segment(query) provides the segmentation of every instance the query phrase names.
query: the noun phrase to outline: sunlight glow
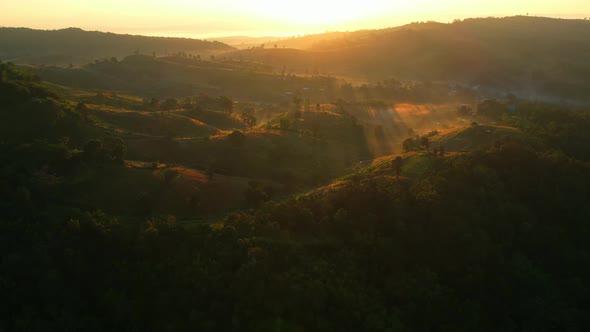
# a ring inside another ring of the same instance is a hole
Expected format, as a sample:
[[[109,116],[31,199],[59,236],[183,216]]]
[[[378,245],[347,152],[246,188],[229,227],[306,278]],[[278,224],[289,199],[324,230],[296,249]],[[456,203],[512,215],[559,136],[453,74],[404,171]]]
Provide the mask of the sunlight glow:
[[[355,21],[372,16],[378,13],[378,9],[382,9],[393,1],[373,0],[363,1],[361,6],[359,1],[344,0],[338,1],[317,1],[313,0],[285,1],[260,0],[253,3],[255,8],[254,12],[263,17],[280,21],[303,25],[316,25],[320,24],[324,25],[351,21]]]
[[[123,33],[193,37],[239,35],[278,35],[335,31],[348,31],[396,26],[415,21],[435,20],[441,22],[449,22],[457,18],[484,16],[536,15],[569,18],[590,16],[590,1],[571,0],[551,1],[524,0],[516,2],[509,0],[484,0],[475,2],[464,0],[416,0],[410,1],[388,0],[327,0],[218,0],[214,1],[192,0],[84,0],[57,0],[53,1],[41,0],[0,1],[0,26],[13,26],[41,29],[57,29],[69,27]]]

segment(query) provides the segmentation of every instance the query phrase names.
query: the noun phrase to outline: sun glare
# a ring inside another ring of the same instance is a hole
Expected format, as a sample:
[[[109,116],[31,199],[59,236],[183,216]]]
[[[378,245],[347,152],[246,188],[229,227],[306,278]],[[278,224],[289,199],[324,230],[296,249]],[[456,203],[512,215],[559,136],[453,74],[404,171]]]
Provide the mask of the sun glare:
[[[368,19],[373,15],[377,14],[375,8],[382,8],[387,3],[392,3],[379,0],[371,0],[362,2],[346,0],[338,1],[316,1],[312,0],[284,1],[279,2],[270,0],[262,0],[254,2],[252,9],[256,11],[258,15],[268,20],[297,25],[304,28],[309,28],[326,26]]]

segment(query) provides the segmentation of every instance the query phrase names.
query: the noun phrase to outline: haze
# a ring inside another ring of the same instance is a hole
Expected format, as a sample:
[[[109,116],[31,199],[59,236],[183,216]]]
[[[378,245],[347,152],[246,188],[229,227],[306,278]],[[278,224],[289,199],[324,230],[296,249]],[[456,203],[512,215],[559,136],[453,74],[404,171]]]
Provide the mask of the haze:
[[[204,1],[173,0],[169,1],[141,0],[117,1],[113,0],[91,1],[64,0],[60,1],[30,0],[16,2],[0,1],[0,26],[14,26],[41,29],[58,29],[68,27],[78,27],[83,29],[149,35],[200,37],[239,35],[290,35],[339,30],[353,30],[394,26],[415,21],[432,20],[447,22],[457,18],[480,16],[534,15],[567,18],[583,18],[590,15],[590,2],[578,0],[550,1],[467,1],[463,0],[441,1],[434,0],[400,1],[368,0],[360,2],[347,0],[333,1],[300,0],[296,1],[240,1],[236,0]]]

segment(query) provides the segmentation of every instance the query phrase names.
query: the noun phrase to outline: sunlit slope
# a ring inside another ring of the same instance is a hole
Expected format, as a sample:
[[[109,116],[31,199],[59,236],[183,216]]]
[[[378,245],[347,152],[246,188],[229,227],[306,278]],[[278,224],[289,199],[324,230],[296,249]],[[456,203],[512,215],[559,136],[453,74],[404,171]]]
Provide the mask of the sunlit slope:
[[[491,145],[495,141],[501,138],[508,137],[515,137],[522,136],[522,132],[515,128],[503,126],[483,125],[476,126],[471,126],[441,131],[436,135],[430,137],[431,144],[435,149],[442,145],[446,151],[466,151]]]
[[[475,127],[461,127],[450,129],[429,137],[432,147],[438,149],[442,146],[445,150],[444,155],[434,155],[432,151],[427,149],[402,153],[380,157],[375,159],[361,162],[357,164],[355,173],[348,175],[337,180],[328,185],[320,187],[306,194],[311,197],[320,197],[326,195],[339,195],[348,188],[352,186],[358,186],[359,181],[376,181],[381,186],[408,186],[426,174],[447,161],[452,160],[458,155],[478,149],[488,149],[496,142],[511,138],[522,138],[523,136],[520,130],[511,127],[484,125]],[[398,177],[394,164],[397,157],[403,159]]]
[[[345,105],[344,109],[356,118],[363,127],[366,139],[374,156],[383,156],[402,151],[402,141],[411,136],[417,134],[424,134],[438,130],[445,130],[469,124],[468,120],[458,118],[456,110],[457,105],[452,103],[438,104],[417,104],[403,103],[401,104],[389,104],[375,105],[351,104]]]
[[[196,119],[183,115],[178,112],[155,112],[135,111],[95,105],[89,105],[91,115],[98,119],[104,126],[122,134],[168,137],[205,137],[215,133],[219,130]]]

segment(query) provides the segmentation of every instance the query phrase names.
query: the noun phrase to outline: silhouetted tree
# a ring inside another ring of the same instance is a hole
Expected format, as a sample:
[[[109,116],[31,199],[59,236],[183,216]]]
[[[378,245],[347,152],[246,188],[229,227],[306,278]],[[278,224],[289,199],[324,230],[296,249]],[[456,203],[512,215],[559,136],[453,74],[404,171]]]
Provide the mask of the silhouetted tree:
[[[281,118],[279,124],[279,128],[282,130],[288,130],[290,127],[290,123],[289,119],[283,118]]]
[[[294,95],[292,99],[294,105],[296,110],[299,110],[301,106],[302,100],[302,98],[298,95]]]
[[[162,103],[161,108],[164,110],[169,111],[178,108],[179,104],[177,100],[173,98],[168,98]]]
[[[403,150],[407,152],[415,150],[417,145],[414,139],[412,138],[406,138],[402,143]]]
[[[229,98],[225,96],[221,96],[217,98],[217,103],[220,108],[224,111],[230,113],[234,112],[233,111],[233,101]]]
[[[87,142],[84,146],[83,153],[84,158],[89,161],[99,161],[103,159],[103,145],[101,140],[100,140],[94,139],[96,140],[91,140]]]
[[[429,149],[430,143],[430,142],[428,138],[429,137],[423,136],[420,139],[420,146],[425,149]]]
[[[245,113],[241,115],[242,119],[249,127],[249,128],[253,128],[257,123],[257,120],[255,116],[250,113]]]
[[[401,156],[397,156],[396,158],[391,161],[391,165],[394,170],[395,170],[396,174],[396,175],[399,179],[399,175],[400,175],[403,163],[403,158],[402,160]]]
[[[122,163],[124,160],[125,155],[127,151],[127,146],[124,140],[119,137],[108,137],[103,140],[103,149],[104,147],[106,157],[111,161]]]
[[[228,137],[229,142],[232,144],[236,146],[240,145],[246,140],[246,136],[245,134],[238,130],[234,130]]]

